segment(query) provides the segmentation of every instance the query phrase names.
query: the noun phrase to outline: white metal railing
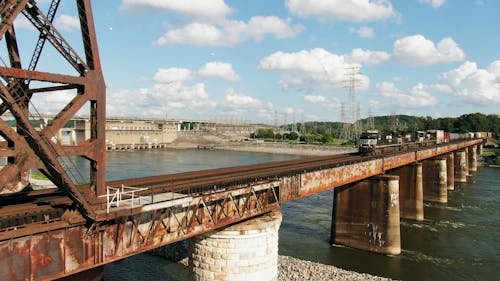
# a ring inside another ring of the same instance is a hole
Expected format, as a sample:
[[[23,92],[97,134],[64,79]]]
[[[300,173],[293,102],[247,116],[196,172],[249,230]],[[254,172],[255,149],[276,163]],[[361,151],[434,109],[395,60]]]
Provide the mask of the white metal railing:
[[[141,191],[147,190],[147,188],[140,188],[121,185],[123,186],[116,188],[107,186],[107,190],[106,195],[101,195],[107,198],[107,213],[109,213],[111,207],[120,207],[120,204],[129,203],[130,201],[130,208],[134,208],[134,204],[137,205],[141,205],[141,198],[149,196],[137,196],[136,192],[137,193]]]

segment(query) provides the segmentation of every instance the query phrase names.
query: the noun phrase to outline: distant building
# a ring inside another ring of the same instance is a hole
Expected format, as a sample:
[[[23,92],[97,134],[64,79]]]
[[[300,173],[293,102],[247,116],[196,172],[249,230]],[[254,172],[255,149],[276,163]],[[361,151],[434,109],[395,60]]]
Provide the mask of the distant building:
[[[108,150],[123,149],[146,149],[163,148],[167,144],[172,143],[177,137],[177,133],[180,129],[180,124],[177,122],[161,120],[131,119],[107,119],[106,124],[106,147]],[[67,123],[65,127],[61,129],[56,139],[63,145],[74,145],[90,139],[90,120],[83,118],[74,119]]]

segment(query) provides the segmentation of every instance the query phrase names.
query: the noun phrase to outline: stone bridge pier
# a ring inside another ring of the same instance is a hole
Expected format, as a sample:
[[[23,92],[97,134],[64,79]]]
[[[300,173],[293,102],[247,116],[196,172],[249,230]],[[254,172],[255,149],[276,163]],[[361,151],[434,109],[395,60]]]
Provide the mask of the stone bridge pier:
[[[190,241],[189,252],[189,264],[191,271],[191,280],[201,281],[224,280],[249,281],[257,280],[270,281],[275,281],[278,277],[278,232],[282,219],[282,215],[280,211],[273,211],[273,212],[212,232],[193,237]]]

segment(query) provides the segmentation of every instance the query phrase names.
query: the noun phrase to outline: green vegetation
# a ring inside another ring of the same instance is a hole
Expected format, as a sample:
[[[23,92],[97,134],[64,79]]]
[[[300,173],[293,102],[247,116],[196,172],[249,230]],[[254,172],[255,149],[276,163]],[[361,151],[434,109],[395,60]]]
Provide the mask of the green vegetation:
[[[483,156],[485,160],[488,164],[491,164],[500,165],[500,148],[484,148],[483,152]]]
[[[359,120],[362,130],[373,129],[386,131],[395,130],[402,132],[411,132],[419,130],[423,131],[433,129],[438,129],[453,133],[482,132],[493,132],[494,136],[500,136],[500,115],[496,114],[487,115],[480,113],[473,113],[454,118],[450,117],[433,119],[432,117],[420,117],[404,115],[388,116],[379,116],[373,118],[374,128],[368,127],[368,119]],[[280,131],[286,131],[286,133],[276,133],[271,129],[260,129],[250,137],[261,139],[268,141],[275,141],[298,142],[310,144],[335,145],[353,145],[354,141],[339,139],[340,134],[343,124],[339,122],[308,122],[304,124],[296,123],[280,127]]]
[[[32,179],[41,180],[48,180],[48,178],[39,171],[37,170],[31,170],[31,177]]]
[[[438,129],[453,133],[482,132],[493,132],[495,136],[500,136],[500,115],[496,114],[487,115],[480,113],[474,113],[472,114],[466,114],[455,118],[451,117],[447,117],[434,119],[431,117],[418,117],[405,115],[389,116],[374,117],[375,129],[390,130],[395,127],[401,131],[410,131],[423,130]],[[366,122],[366,119],[362,121]]]

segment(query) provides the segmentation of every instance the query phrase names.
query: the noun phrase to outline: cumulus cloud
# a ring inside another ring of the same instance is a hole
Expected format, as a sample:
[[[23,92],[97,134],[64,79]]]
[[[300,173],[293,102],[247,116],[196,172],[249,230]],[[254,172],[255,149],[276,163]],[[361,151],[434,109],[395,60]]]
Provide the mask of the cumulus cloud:
[[[38,94],[33,96],[30,102],[37,111],[46,114],[56,114],[60,112],[77,94],[75,90],[60,90],[62,91],[57,91],[50,94]],[[89,114],[88,110],[86,114]]]
[[[171,116],[199,116],[216,107],[216,103],[211,101],[203,83],[198,83],[190,85],[177,81],[166,84],[159,83],[150,88],[145,88],[134,90],[128,90],[108,91],[109,100],[114,101],[107,104],[107,111],[109,116],[126,116],[149,117],[164,117],[167,113]]]
[[[441,7],[446,1],[447,0],[419,0],[420,3],[425,3],[430,5],[435,8]]]
[[[32,31],[34,31],[36,30],[32,23],[27,19],[23,16],[17,16],[14,21],[14,25],[16,28],[20,28]]]
[[[361,27],[357,30],[357,34],[362,38],[373,38],[375,35],[374,29],[369,27]]]
[[[233,69],[232,64],[220,62],[208,62],[199,69],[198,74],[203,77],[218,77],[227,80],[232,81],[236,81],[240,80],[240,78]]]
[[[64,14],[61,15],[55,19],[55,23],[54,23],[57,29],[67,31],[71,31],[76,30],[80,28],[80,23],[78,17]]]
[[[215,46],[233,46],[246,41],[251,40],[259,43],[266,35],[271,35],[277,38],[286,38],[293,37],[302,31],[303,27],[300,25],[292,25],[290,19],[283,19],[273,16],[256,16],[251,18],[248,22],[238,21],[225,21],[220,24],[214,24],[195,22],[189,24],[181,28],[169,30],[162,36],[156,40],[156,44],[161,46],[178,45]]]
[[[262,119],[266,121],[271,121],[273,118],[273,104],[269,102],[265,103],[258,99],[237,91],[231,88],[226,90],[225,94],[224,101],[220,103],[217,107],[217,112],[223,112],[225,117],[230,116],[236,117],[249,116],[253,120],[257,119]]]
[[[146,11],[159,11],[176,12],[197,21],[213,21],[218,22],[224,20],[226,16],[230,14],[233,10],[222,0],[123,0],[120,9],[127,12]]]
[[[346,60],[344,56],[333,54],[321,48],[317,48],[309,51],[305,50],[297,52],[287,53],[280,51],[274,53],[262,59],[258,64],[258,68],[263,70],[280,72],[281,76],[280,84],[284,90],[294,86],[306,86],[309,88],[319,88],[327,90],[337,90],[343,87],[342,81],[345,80],[350,68],[357,65],[349,64]],[[364,75],[356,75],[360,82],[360,90],[368,89],[370,83],[369,78]]]
[[[188,80],[193,78],[193,73],[190,69],[171,67],[173,68],[168,68],[166,69],[162,68],[158,69],[157,73],[154,75],[153,80],[157,83],[163,83],[180,82]]]
[[[383,21],[392,18],[397,18],[398,14],[389,0],[331,0],[327,1],[307,0],[286,0],[286,5],[290,12],[299,17],[308,17],[317,18],[324,21],[343,21],[354,22],[377,21]]]
[[[314,95],[308,94],[304,96],[304,100],[309,103],[318,104],[324,107],[331,108],[338,108],[342,105],[338,98],[334,97],[330,99],[320,95]]]
[[[215,77],[230,81],[238,81],[240,78],[233,68],[232,65],[233,64],[221,62],[209,62],[204,65],[200,67],[199,71],[192,71],[188,69],[184,68],[170,67],[172,68],[161,68],[157,71],[153,77],[153,81],[157,83],[161,83],[165,84],[175,82],[184,82],[199,77]]]
[[[233,89],[227,89],[226,93],[224,101],[225,101],[224,105],[233,109],[244,110],[250,108],[260,108],[262,105],[261,101],[257,99],[247,95],[241,94],[243,93],[238,93]]]
[[[461,61],[465,59],[465,53],[451,37],[444,38],[436,44],[430,40],[421,35],[413,35],[415,36],[410,36],[399,39],[394,42],[394,59],[399,62],[411,65],[430,65],[434,64]]]
[[[355,63],[368,64],[380,64],[389,61],[391,57],[391,55],[385,52],[381,51],[377,51],[365,50],[358,48],[352,50],[351,55],[347,58],[351,61]]]
[[[500,60],[498,60],[493,62],[485,69],[478,68],[477,63],[467,61],[457,68],[443,74],[442,77],[443,81],[449,84],[453,91],[453,95],[457,96],[468,102],[472,102],[478,104],[500,104]]]
[[[428,88],[424,84],[420,83],[416,85],[410,89],[403,91],[397,88],[395,84],[391,82],[382,82],[376,84],[376,88],[380,96],[390,99],[393,103],[404,108],[414,108],[434,106],[438,105],[438,101],[436,97],[432,96]]]

